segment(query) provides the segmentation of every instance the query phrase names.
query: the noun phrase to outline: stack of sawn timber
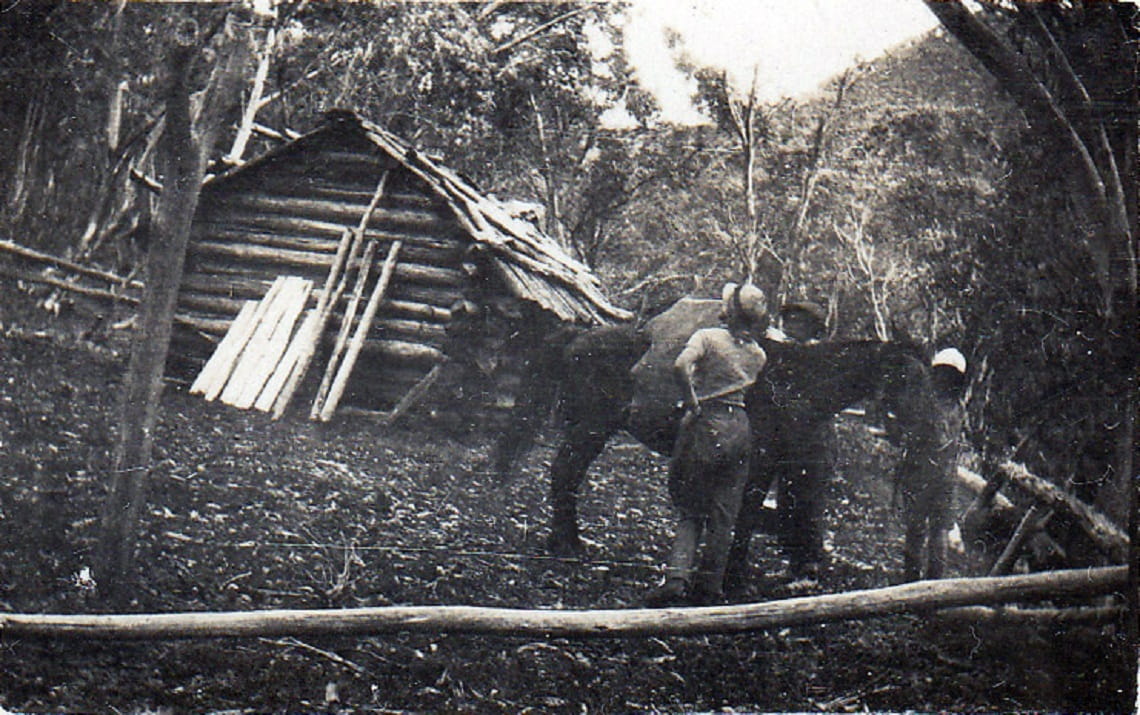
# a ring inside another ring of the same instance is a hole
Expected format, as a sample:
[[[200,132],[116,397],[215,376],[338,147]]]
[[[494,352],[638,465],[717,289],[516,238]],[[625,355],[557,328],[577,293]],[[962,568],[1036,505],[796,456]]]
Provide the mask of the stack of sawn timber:
[[[191,387],[190,394],[201,394],[208,400],[220,399],[224,403],[244,409],[255,407],[264,411],[272,409],[283,387],[296,367],[302,344],[296,337],[307,334],[307,327],[316,319],[316,310],[308,310],[303,321],[300,317],[312,288],[312,281],[296,277],[279,277],[261,301],[246,301],[224,338]]]
[[[220,339],[247,300],[263,298],[277,276],[295,275],[324,287],[345,230],[354,230],[368,213],[362,236],[376,247],[368,256],[383,259],[397,241],[401,243],[390,286],[364,341],[363,352],[382,379],[369,379],[368,370],[353,379],[369,403],[394,404],[442,359],[450,306],[464,297],[468,281],[463,262],[468,241],[448,206],[434,197],[418,177],[397,169],[395,163],[362,141],[358,150],[346,151],[343,141],[330,146],[316,137],[297,155],[269,161],[217,187],[205,186],[190,248],[180,304],[198,330]],[[348,295],[333,310],[325,337],[339,332]],[[390,174],[381,199],[369,214],[368,210],[380,177]],[[308,303],[320,302],[323,288],[310,291]],[[347,270],[360,271],[361,259]]]

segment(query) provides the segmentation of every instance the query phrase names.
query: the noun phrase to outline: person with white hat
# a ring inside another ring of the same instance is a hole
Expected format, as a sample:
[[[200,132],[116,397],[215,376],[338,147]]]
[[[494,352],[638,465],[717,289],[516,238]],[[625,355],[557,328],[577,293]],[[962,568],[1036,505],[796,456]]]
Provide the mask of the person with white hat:
[[[685,410],[670,466],[669,491],[678,516],[675,538],[668,561],[665,583],[647,598],[648,605],[657,606],[715,602],[723,598],[723,580],[733,531],[747,480],[752,443],[751,427],[745,408],[745,393],[756,380],[767,359],[755,336],[761,333],[768,317],[764,293],[754,285],[727,283],[722,292],[721,327],[697,329],[674,362],[674,374],[684,396]],[[704,546],[698,567],[697,553],[703,536]]]
[[[966,383],[967,362],[963,354],[957,348],[949,347],[938,351],[934,356],[931,362],[933,377],[936,390],[941,398],[961,399]]]

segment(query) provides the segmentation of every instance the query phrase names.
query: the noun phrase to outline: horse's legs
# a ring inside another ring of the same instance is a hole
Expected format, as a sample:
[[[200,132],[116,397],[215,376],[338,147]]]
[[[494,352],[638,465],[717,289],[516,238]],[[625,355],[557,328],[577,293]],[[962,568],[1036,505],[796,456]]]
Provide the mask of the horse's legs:
[[[926,520],[913,505],[908,505],[905,517],[904,570],[904,576],[907,581],[915,581],[922,577],[921,571],[924,540],[926,533]]]
[[[602,426],[577,423],[568,426],[562,443],[551,465],[551,489],[552,521],[548,547],[553,553],[569,555],[580,553],[583,547],[580,540],[577,510],[578,491],[590,465],[603,449],[611,432]]]
[[[560,350],[549,347],[533,354],[527,369],[523,371],[523,380],[517,392],[520,401],[512,411],[508,423],[493,448],[493,467],[499,480],[507,483],[513,476],[516,462],[529,451],[546,421],[558,395],[561,375]],[[555,344],[560,345],[561,336],[555,336]]]
[[[543,426],[554,399],[554,389],[536,382],[525,392],[528,396],[523,404],[518,406],[513,410],[508,424],[495,444],[493,451],[493,468],[498,479],[505,483],[513,479],[516,462],[530,450]]]
[[[932,519],[929,525],[927,536],[927,542],[928,556],[926,577],[932,579],[941,579],[944,573],[947,547],[947,530],[943,525],[937,524],[937,520]]]
[[[789,559],[791,571],[797,575],[811,570],[811,565],[822,561],[822,503],[829,470],[829,461],[826,456],[827,443],[816,434],[799,445],[789,445],[780,452],[780,477],[777,520],[779,541]]]

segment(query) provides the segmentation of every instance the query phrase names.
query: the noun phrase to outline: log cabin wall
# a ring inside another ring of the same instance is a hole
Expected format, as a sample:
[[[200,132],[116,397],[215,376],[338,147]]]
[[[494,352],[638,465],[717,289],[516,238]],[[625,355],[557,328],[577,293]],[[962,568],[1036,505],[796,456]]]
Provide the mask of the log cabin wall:
[[[389,171],[383,196],[366,226],[365,237],[377,242],[375,254],[382,261],[395,239],[404,242],[389,290],[366,341],[360,372],[350,384],[348,401],[380,402],[380,408],[401,397],[431,366],[442,359],[451,306],[471,292],[471,277],[464,270],[464,258],[469,241],[444,202],[435,198],[423,183],[362,138],[329,132],[316,137],[234,179],[203,190],[187,261],[179,309],[198,320],[197,329],[216,338],[222,336],[245,300],[262,298],[278,275],[296,275],[311,279],[316,289],[309,302],[315,306],[344,230],[359,225],[383,173]],[[329,333],[336,335],[350,290],[346,293],[331,322]],[[323,364],[319,358],[312,369],[319,374]],[[374,264],[370,273],[374,281],[379,266]]]
[[[345,395],[345,402],[372,409],[388,409],[449,353],[457,367],[473,366],[469,356],[482,352],[500,336],[482,336],[480,347],[456,345],[456,333],[471,340],[470,327],[450,332],[452,308],[464,301],[518,320],[521,329],[507,332],[537,339],[564,320],[594,322],[622,314],[600,298],[593,276],[528,226],[521,231],[499,213],[499,204],[477,194],[468,184],[353,113],[337,112],[319,129],[204,185],[196,214],[178,310],[192,319],[191,332],[215,341],[223,336],[245,300],[262,298],[279,275],[297,275],[313,280],[310,308],[319,298],[345,229],[358,227],[383,176],[383,192],[367,223],[364,237],[377,243],[357,320],[391,244],[402,242],[391,283],[367,337],[361,360]],[[335,310],[307,380],[320,379],[355,280],[358,263],[352,266],[347,290]],[[195,340],[186,333],[182,355],[200,363],[209,357],[213,342]],[[526,359],[501,361],[526,369]]]

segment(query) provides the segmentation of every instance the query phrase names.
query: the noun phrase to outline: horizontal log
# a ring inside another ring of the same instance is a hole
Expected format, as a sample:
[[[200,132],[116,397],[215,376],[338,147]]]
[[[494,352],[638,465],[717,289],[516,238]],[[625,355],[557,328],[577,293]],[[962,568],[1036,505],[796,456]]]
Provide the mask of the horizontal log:
[[[220,295],[212,295],[183,289],[179,294],[177,305],[182,309],[212,313],[216,314],[220,317],[229,316],[235,316],[247,299],[239,298],[232,298]]]
[[[375,147],[368,147],[361,151],[344,150],[322,147],[317,155],[313,158],[311,163],[318,165],[324,164],[336,168],[357,165],[363,167],[376,168],[381,170],[393,168],[396,163],[391,157],[381,154]]]
[[[176,321],[187,327],[200,332],[214,339],[219,339],[223,337],[232,323],[232,318],[224,319],[192,313],[178,313],[176,317]]]
[[[249,277],[243,274],[228,275],[195,270],[184,275],[181,289],[183,293],[196,293],[247,299],[259,299],[267,293],[272,282]]]
[[[807,624],[927,612],[939,608],[1024,601],[1076,595],[1105,594],[1125,588],[1129,577],[1126,566],[1009,576],[922,581],[896,586],[751,604],[690,608],[603,610],[544,610],[459,606],[401,606],[324,610],[285,609],[247,612],[210,612],[114,615],[0,614],[0,638],[43,638],[97,640],[148,640],[186,638],[246,638],[272,636],[371,635],[394,633],[460,633],[515,637],[595,637],[668,636],[741,633]]]
[[[360,186],[349,186],[339,182],[327,182],[315,179],[309,179],[301,182],[295,181],[265,186],[266,189],[272,188],[274,193],[281,196],[314,197],[340,201],[354,202],[367,204],[371,197],[371,190]],[[401,192],[385,191],[385,204],[390,206],[416,208],[430,210],[438,206],[440,202],[432,197],[422,193],[408,191],[409,187],[404,187],[405,191]]]
[[[239,263],[228,260],[213,260],[205,257],[197,256],[187,270],[188,274],[204,276],[216,276],[221,279],[246,279],[271,283],[281,272],[279,266]],[[465,297],[461,286],[430,285],[425,283],[397,282],[392,288],[391,298],[393,303],[404,302],[417,303],[437,309],[447,309],[450,317],[449,307]],[[303,277],[314,277],[319,278],[328,273],[306,267],[292,267],[294,273]],[[262,292],[252,297],[261,297]]]
[[[245,244],[234,244],[211,241],[196,241],[189,247],[189,252],[194,255],[222,257],[289,266],[298,266],[327,269],[331,266],[334,255],[328,254]],[[466,283],[467,277],[461,270],[434,265],[402,262],[396,266],[395,276],[399,280],[421,281],[426,283],[453,286],[460,286]]]
[[[390,314],[394,317],[399,317],[424,320],[442,324],[448,323],[451,318],[451,312],[449,308],[413,301],[392,299],[387,299],[384,308],[386,314]]]
[[[446,329],[442,325],[404,319],[384,317],[373,320],[373,334],[378,330],[381,335],[390,336],[396,336],[418,342],[441,342],[447,338]],[[386,306],[381,306],[380,313],[385,312]]]
[[[266,281],[235,275],[225,276],[207,273],[195,272],[184,277],[180,300],[208,300],[217,299],[218,312],[222,315],[235,315],[244,300],[259,299],[265,295],[270,284]],[[415,301],[391,299],[386,300],[382,309],[383,314],[395,318],[424,321],[443,325],[450,321],[451,313],[448,308]],[[312,295],[318,300],[321,295],[321,290],[315,288]]]
[[[1075,518],[1085,532],[1096,545],[1116,562],[1123,563],[1127,562],[1129,555],[1129,536],[1098,511],[1044,479],[1033,474],[1024,466],[1016,462],[1006,461],[999,465],[999,469],[1007,475],[1012,483],[1023,489],[1044,505],[1064,511]]]
[[[213,204],[205,215],[213,222],[228,215],[240,216],[269,214],[274,215],[301,216],[317,220],[330,221],[346,226],[357,226],[368,207],[368,200],[358,203],[308,197],[281,196],[262,193],[241,193],[229,196]],[[428,232],[437,232],[455,225],[447,207],[428,207],[420,208],[407,205],[400,206],[385,202],[375,207],[368,224],[378,227],[393,224],[420,227]]]
[[[227,242],[238,244],[245,243],[320,253],[336,254],[340,238],[334,239],[324,235],[319,236],[292,234],[276,231],[253,230],[235,226],[212,224],[207,231],[199,230],[196,240]],[[445,265],[459,266],[462,260],[464,244],[456,239],[442,238],[432,235],[397,232],[381,230],[368,230],[365,234],[366,238],[386,243],[402,240],[410,251],[407,255],[417,261]]]
[[[441,350],[433,346],[401,340],[381,339],[368,339],[363,346],[363,352],[370,355],[396,359],[400,361],[416,363],[429,363],[433,364],[445,360],[445,355]]]
[[[449,308],[466,297],[462,290],[463,286],[447,286],[418,283],[401,282],[393,286],[392,301],[409,301]]]
[[[985,606],[966,606],[938,611],[936,616],[941,620],[963,623],[982,624],[986,623],[1049,626],[1081,624],[1086,625],[1102,625],[1118,621],[1125,612],[1125,608],[1118,606],[1099,606],[1060,608],[1027,608],[1012,606],[989,607]]]
[[[274,233],[323,237],[329,240],[337,241],[346,226],[337,222],[292,215],[262,214],[219,214],[214,216],[203,216],[195,224],[193,238],[208,236],[216,228],[233,228]],[[367,228],[366,235],[372,235],[372,231],[378,232],[376,237],[394,235],[399,238],[406,234],[435,238],[442,241],[457,241],[468,243],[472,240],[465,235],[459,227],[443,223],[416,222],[412,221],[398,222],[392,221],[381,223],[374,219]]]
[[[261,217],[295,217],[324,222],[330,222],[343,227],[357,227],[368,205],[367,201],[362,204],[310,197],[296,197],[265,193],[237,192],[214,200],[199,216],[199,221],[216,222],[229,220],[245,221]],[[458,226],[446,204],[423,206],[408,202],[396,204],[386,202],[376,207],[370,218],[369,225],[375,227],[398,226],[418,229],[425,232],[455,231]]]
[[[282,192],[290,186],[299,186],[314,182],[356,190],[371,192],[386,167],[356,162],[339,166],[333,166],[326,162],[308,164],[300,162],[289,162],[281,164],[263,172],[255,186],[250,183],[238,184],[241,188],[267,189],[276,192]],[[401,181],[400,189],[410,192],[411,188],[406,186],[406,181]]]

